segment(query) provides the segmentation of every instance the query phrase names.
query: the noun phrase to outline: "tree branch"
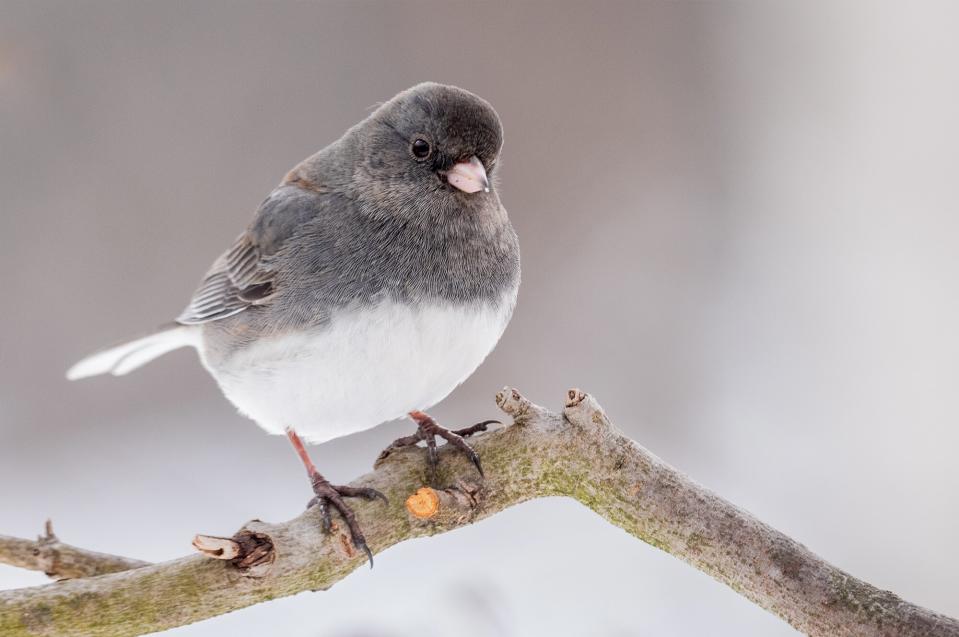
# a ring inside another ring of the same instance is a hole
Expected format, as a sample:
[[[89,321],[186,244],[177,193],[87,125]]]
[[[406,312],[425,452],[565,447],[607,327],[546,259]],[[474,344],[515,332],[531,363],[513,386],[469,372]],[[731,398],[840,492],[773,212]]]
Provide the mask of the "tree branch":
[[[570,389],[562,416],[550,413],[508,388],[496,395],[499,407],[514,417],[514,425],[476,438],[474,446],[483,459],[487,479],[481,481],[463,458],[444,449],[436,484],[451,485],[442,489],[424,487],[424,450],[412,448],[395,452],[372,472],[352,483],[376,488],[388,496],[391,504],[357,502],[354,509],[374,553],[407,539],[444,532],[484,518],[534,497],[570,496],[638,538],[695,566],[810,636],[959,636],[958,621],[909,603],[833,567],[796,542],[694,482],[616,430],[591,396]],[[269,524],[254,519],[230,539],[199,535],[193,542],[202,553],[154,565],[127,565],[130,570],[0,593],[0,635],[110,636],[135,635],[176,627],[278,597],[329,588],[366,560],[352,548],[347,528],[338,521],[328,536],[320,532],[317,511],[311,510],[284,524]],[[19,540],[0,542],[1,560],[32,568],[37,559],[28,559]]]
[[[148,562],[81,549],[61,542],[53,532],[52,523],[48,520],[45,525],[45,533],[34,541],[0,535],[0,562],[27,569],[43,571],[47,576],[58,579],[83,578],[128,570],[146,566]]]

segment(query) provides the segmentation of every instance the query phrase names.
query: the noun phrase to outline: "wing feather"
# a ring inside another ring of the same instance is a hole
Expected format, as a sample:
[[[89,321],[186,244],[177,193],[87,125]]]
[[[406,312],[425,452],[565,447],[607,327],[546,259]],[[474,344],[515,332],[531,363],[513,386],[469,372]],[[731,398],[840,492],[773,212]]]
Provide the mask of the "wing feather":
[[[252,306],[269,302],[275,288],[274,273],[269,266],[268,257],[276,252],[302,225],[316,209],[316,197],[322,195],[289,185],[278,188],[261,205],[249,228],[235,240],[232,246],[215,261],[192,296],[191,301],[176,320],[180,324],[201,324],[232,316]]]

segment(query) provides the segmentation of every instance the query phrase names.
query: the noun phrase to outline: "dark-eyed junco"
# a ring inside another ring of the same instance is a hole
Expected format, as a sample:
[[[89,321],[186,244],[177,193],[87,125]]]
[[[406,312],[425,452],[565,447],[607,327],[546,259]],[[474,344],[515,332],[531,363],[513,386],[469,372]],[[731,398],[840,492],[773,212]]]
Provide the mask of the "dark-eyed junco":
[[[479,460],[460,434],[441,427],[423,411],[441,400],[476,369],[500,339],[514,307],[520,279],[519,242],[491,181],[502,143],[501,123],[491,105],[474,94],[452,86],[425,82],[397,95],[333,143],[293,168],[260,206],[247,230],[216,260],[178,319],[158,332],[90,356],[70,369],[67,378],[76,379],[105,373],[124,374],[175,348],[192,345],[229,400],[268,432],[288,435],[307,469],[326,530],[330,504],[348,521],[355,546],[370,553],[344,497],[383,497],[375,490],[331,485],[314,467],[300,439],[318,443],[369,428],[407,414],[419,425],[416,434],[397,440],[391,448],[426,441],[433,463],[436,435],[465,451],[480,469]]]

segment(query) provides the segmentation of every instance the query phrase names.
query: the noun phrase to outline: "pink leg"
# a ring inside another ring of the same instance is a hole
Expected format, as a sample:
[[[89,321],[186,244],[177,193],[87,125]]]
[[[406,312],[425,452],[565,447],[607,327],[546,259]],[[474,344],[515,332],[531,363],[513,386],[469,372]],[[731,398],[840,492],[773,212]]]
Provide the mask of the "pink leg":
[[[324,532],[329,532],[332,524],[329,510],[330,504],[341,514],[350,531],[353,544],[356,548],[365,552],[372,568],[373,560],[372,553],[356,520],[355,513],[344,501],[343,497],[363,497],[369,500],[379,498],[387,502],[386,496],[373,488],[331,485],[317,470],[302,441],[291,428],[287,433],[289,439],[304,466],[311,481],[315,496],[309,501],[307,508],[318,505]]]

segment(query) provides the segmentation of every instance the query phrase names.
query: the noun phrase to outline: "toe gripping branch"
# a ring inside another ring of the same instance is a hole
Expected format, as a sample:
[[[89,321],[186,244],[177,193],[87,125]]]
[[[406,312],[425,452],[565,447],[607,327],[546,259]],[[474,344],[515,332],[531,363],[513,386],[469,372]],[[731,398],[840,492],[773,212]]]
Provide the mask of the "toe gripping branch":
[[[373,554],[368,546],[364,535],[356,519],[355,513],[343,498],[348,497],[361,497],[371,501],[378,498],[388,505],[387,497],[378,490],[367,487],[354,487],[342,485],[331,485],[318,471],[310,475],[315,496],[308,502],[307,509],[317,505],[321,519],[321,526],[324,533],[329,533],[332,528],[330,506],[336,509],[341,515],[350,531],[352,543],[359,550],[363,551],[367,556],[371,569],[373,565]]]
[[[386,448],[378,457],[377,463],[385,459],[396,450],[425,442],[427,450],[427,459],[430,478],[435,478],[438,461],[436,438],[440,437],[453,447],[467,456],[476,468],[480,475],[484,476],[480,458],[465,439],[479,432],[487,431],[488,427],[493,424],[502,424],[496,420],[487,420],[459,430],[450,430],[441,426],[430,416],[422,412],[415,411],[410,413],[410,417],[417,423],[419,429],[413,434],[397,439]]]

